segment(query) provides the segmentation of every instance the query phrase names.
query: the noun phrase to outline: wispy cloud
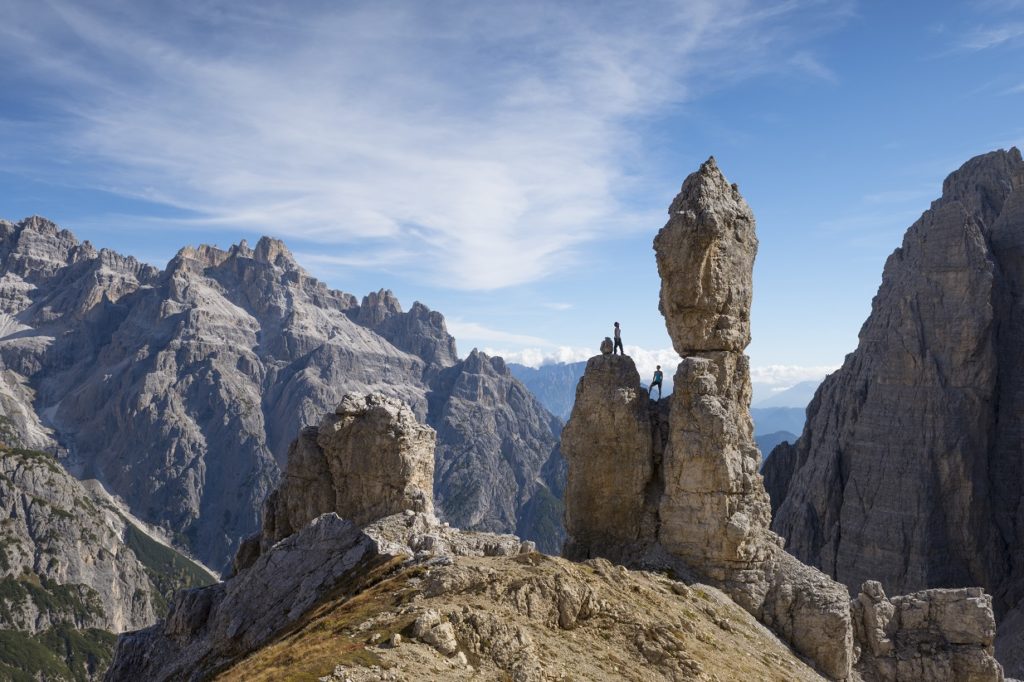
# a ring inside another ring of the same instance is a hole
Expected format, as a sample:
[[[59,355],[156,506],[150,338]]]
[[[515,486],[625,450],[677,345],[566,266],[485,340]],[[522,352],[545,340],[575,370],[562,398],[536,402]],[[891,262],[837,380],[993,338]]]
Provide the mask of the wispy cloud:
[[[474,322],[465,321],[455,318],[446,320],[447,329],[462,347],[468,344],[480,347],[481,342],[496,342],[512,344],[552,346],[551,342],[536,336],[519,334],[496,329]]]
[[[571,309],[574,305],[570,303],[560,302],[547,302],[540,304],[544,307],[552,310],[559,311],[565,311]]]
[[[1014,42],[1024,37],[1024,23],[1002,23],[998,25],[979,27],[971,30],[964,36],[960,44],[964,48],[970,50],[984,50]]]
[[[830,373],[838,369],[838,366],[810,366],[788,365],[769,365],[751,367],[751,379],[753,383],[780,390],[789,388],[803,381],[820,380]]]
[[[799,52],[789,59],[789,64],[808,75],[831,84],[837,84],[839,81],[838,77],[833,70],[824,65],[816,56],[808,52]]]
[[[268,232],[331,246],[375,240],[403,243],[403,250],[388,249],[408,271],[445,286],[486,289],[536,280],[561,267],[566,251],[636,223],[623,196],[643,180],[641,144],[630,124],[717,87],[771,71],[797,71],[829,80],[835,75],[806,48],[807,41],[847,19],[851,0],[717,0],[580,3],[517,2],[496,5],[450,0],[428,3],[231,2],[224,0],[185,4],[53,1],[5,6],[0,48],[8,78],[31,84],[36,106],[49,112],[16,137],[0,133],[10,164],[45,154],[69,181],[188,210],[204,225]]]
[[[1005,89],[1001,94],[1005,95],[1009,95],[1024,94],[1024,82],[1015,86]]]

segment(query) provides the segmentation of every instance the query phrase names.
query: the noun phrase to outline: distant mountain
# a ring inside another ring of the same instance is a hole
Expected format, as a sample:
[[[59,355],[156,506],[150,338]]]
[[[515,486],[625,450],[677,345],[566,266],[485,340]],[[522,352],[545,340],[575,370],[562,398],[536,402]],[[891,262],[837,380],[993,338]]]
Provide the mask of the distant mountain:
[[[82,241],[44,218],[34,217],[15,223],[0,221],[0,368],[6,379],[0,398],[13,422],[26,425],[38,420],[62,447],[62,462],[81,478],[96,478],[127,503],[137,516],[174,534],[176,542],[216,569],[226,568],[240,540],[257,529],[263,500],[276,483],[293,435],[339,403],[344,393],[378,391],[402,400],[438,431],[437,452],[439,513],[454,524],[523,534],[547,551],[557,551],[561,514],[550,493],[559,466],[557,421],[506,369],[503,362],[476,352],[460,361],[442,315],[417,302],[405,312],[390,291],[373,292],[362,299],[331,289],[304,271],[281,241],[264,237],[251,249],[244,241],[225,250],[210,246],[184,247],[163,270]],[[24,430],[36,442],[49,436]]]
[[[799,383],[785,390],[772,395],[767,398],[754,402],[752,406],[758,408],[791,407],[804,409],[809,404],[821,382],[820,380],[812,380]]]
[[[805,408],[787,407],[769,407],[765,408],[751,407],[750,411],[754,424],[755,437],[781,431],[799,434],[803,431],[805,420]]]
[[[783,430],[755,436],[755,440],[762,455],[762,463],[767,460],[771,452],[776,446],[785,441],[793,444],[799,436],[797,434]]]
[[[513,376],[523,383],[549,411],[564,421],[569,418],[574,403],[576,387],[586,367],[586,361],[572,363],[554,363],[535,368],[515,363],[509,363],[508,367]]]

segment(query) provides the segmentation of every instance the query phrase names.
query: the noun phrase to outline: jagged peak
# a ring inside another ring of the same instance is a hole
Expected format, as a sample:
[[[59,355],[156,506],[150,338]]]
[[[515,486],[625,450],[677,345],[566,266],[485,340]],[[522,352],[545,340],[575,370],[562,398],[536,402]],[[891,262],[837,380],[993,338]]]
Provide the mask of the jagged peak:
[[[752,217],[752,213],[739,191],[738,185],[729,182],[720,169],[714,156],[710,156],[699,168],[685,179],[679,192],[669,207],[668,215],[675,215],[687,211],[691,211],[698,215],[710,210],[720,212],[725,208],[732,212]]]
[[[1024,186],[1024,161],[1018,148],[1012,147],[1008,150],[1000,149],[973,157],[947,176],[943,183],[942,198],[932,203],[933,209],[955,202],[961,202],[966,209],[981,220],[985,226],[990,226],[1001,210],[1008,195]]]
[[[300,269],[298,264],[291,252],[282,240],[267,236],[262,236],[259,240],[253,252],[253,257],[257,262],[261,262],[284,268],[286,270],[296,270]]]
[[[489,367],[500,375],[510,375],[510,371],[507,366],[503,358],[499,356],[492,357],[474,347],[462,363],[462,370],[467,372],[476,373],[480,373],[484,371]]]
[[[73,235],[68,231],[61,228],[54,222],[44,217],[37,215],[32,215],[20,221],[17,225],[18,228],[32,230],[40,233],[55,236],[63,233],[66,235]]]
[[[361,307],[365,307],[382,310],[389,316],[393,314],[401,314],[403,311],[399,301],[391,289],[382,288],[375,292],[371,292],[364,296],[362,300]]]
[[[202,244],[196,246],[189,245],[182,247],[172,259],[168,266],[169,271],[177,270],[186,263],[194,263],[203,268],[219,266],[229,258],[231,253],[212,245]]]

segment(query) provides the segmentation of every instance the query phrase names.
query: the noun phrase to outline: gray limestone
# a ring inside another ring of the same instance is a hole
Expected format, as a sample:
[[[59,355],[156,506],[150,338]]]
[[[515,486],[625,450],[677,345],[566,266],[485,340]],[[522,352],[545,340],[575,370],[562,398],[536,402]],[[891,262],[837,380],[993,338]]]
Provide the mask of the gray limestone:
[[[262,504],[279,479],[290,444],[301,428],[314,425],[348,393],[376,392],[401,400],[438,430],[438,513],[457,524],[531,536],[551,549],[561,543],[560,508],[550,489],[561,485],[543,472],[558,471],[557,423],[516,380],[475,357],[459,360],[442,316],[418,303],[405,313],[389,291],[368,295],[361,304],[352,295],[332,290],[302,270],[281,241],[263,237],[252,249],[244,242],[224,250],[212,246],[184,247],[163,271],[107,250],[99,251],[41,217],[16,223],[0,222],[0,372],[4,373],[0,402],[23,427],[32,423],[36,443],[59,442],[64,464],[78,476],[99,479],[141,518],[161,526],[213,567],[225,568],[240,540],[256,531]],[[505,448],[506,456],[491,455],[493,448]]]
[[[858,347],[835,374],[828,377],[809,406],[806,428],[797,443],[775,450],[764,469],[776,512],[772,527],[787,539],[787,548],[800,559],[817,566],[853,590],[866,580],[877,580],[889,592],[917,591],[924,588],[980,586],[992,594],[996,617],[1012,614],[1024,598],[1024,537],[1019,512],[1022,500],[1021,415],[1024,405],[1024,167],[1020,152],[1014,149],[977,156],[945,179],[942,196],[908,230],[901,245],[888,259],[871,313],[861,329]],[[1000,641],[1008,643],[1024,635],[1018,618],[1010,618],[1001,626]],[[1016,656],[1007,672],[1020,677],[1024,667]]]

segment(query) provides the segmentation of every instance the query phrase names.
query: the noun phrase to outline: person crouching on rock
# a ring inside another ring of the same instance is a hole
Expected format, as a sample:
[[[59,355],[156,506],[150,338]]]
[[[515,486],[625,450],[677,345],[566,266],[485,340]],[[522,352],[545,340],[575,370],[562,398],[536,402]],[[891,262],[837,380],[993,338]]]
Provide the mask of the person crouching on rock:
[[[657,386],[659,393],[658,401],[662,396],[662,389],[663,373],[660,365],[657,365],[654,373],[653,380],[650,387],[650,391],[653,392],[654,387]]]
[[[613,355],[620,351],[623,356],[624,352],[621,336],[621,332],[619,322],[615,321],[614,324],[614,340]]]

